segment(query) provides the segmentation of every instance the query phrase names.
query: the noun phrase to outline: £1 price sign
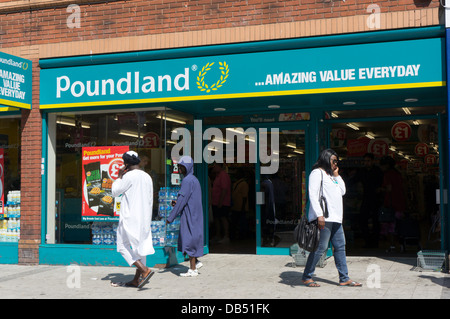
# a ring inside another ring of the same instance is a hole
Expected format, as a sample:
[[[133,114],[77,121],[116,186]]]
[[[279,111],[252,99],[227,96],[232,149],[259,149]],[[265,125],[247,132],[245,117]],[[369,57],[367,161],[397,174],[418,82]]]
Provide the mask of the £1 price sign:
[[[411,127],[408,123],[404,122],[397,122],[392,126],[391,130],[391,134],[395,141],[406,141],[410,139],[411,135],[412,132]]]
[[[428,165],[435,165],[437,162],[436,156],[433,154],[429,154],[424,157],[424,163]]]
[[[388,154],[388,150],[389,146],[385,139],[374,139],[376,140],[371,140],[368,147],[368,151],[369,153],[373,153],[375,156],[380,157],[384,156]]]
[[[143,136],[144,146],[146,148],[158,148],[159,146],[159,135],[153,132],[149,132]]]
[[[415,147],[415,154],[419,156],[424,156],[428,154],[429,153],[429,149],[427,144],[423,143],[417,143]]]

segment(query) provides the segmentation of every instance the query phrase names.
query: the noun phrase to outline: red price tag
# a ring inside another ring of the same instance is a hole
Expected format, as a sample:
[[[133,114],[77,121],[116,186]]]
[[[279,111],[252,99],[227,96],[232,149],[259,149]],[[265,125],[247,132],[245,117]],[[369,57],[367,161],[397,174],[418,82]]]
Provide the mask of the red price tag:
[[[418,143],[415,147],[415,154],[419,156],[424,156],[428,154],[429,153],[429,149],[427,144],[423,143]]]
[[[153,132],[149,132],[143,136],[144,146],[144,147],[149,148],[155,148],[159,147],[159,135]]]
[[[377,140],[372,140],[369,144],[369,148],[368,146],[369,153],[373,153],[375,156],[379,157],[384,156],[388,154],[388,144],[385,140],[379,139],[375,139]]]
[[[436,164],[437,160],[436,162],[436,156],[432,154],[429,154],[424,157],[424,162],[428,165],[432,165]]]
[[[412,131],[410,126],[408,123],[404,122],[396,122],[398,123],[394,124],[391,130],[391,134],[393,138],[397,141],[406,141],[410,139]]]
[[[114,160],[110,162],[108,170],[109,174],[109,176],[112,178],[110,179],[116,180],[118,177],[119,170],[124,164],[123,160],[121,159],[114,159]]]

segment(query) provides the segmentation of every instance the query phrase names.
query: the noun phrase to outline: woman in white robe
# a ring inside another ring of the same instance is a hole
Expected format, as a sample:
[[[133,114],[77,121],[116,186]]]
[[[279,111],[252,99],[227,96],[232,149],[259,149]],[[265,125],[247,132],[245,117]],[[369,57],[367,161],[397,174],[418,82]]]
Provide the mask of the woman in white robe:
[[[146,256],[155,253],[152,242],[151,225],[153,198],[149,195],[153,194],[153,186],[151,177],[145,172],[139,169],[139,165],[140,160],[137,153],[133,151],[129,151],[123,155],[125,167],[120,170],[118,179],[113,182],[112,189],[112,195],[115,197],[122,195],[119,221],[117,232],[117,250],[124,258],[129,265],[133,265],[137,267],[136,274],[133,280],[125,285],[132,286],[140,288],[147,283],[150,278],[154,273],[146,265]]]

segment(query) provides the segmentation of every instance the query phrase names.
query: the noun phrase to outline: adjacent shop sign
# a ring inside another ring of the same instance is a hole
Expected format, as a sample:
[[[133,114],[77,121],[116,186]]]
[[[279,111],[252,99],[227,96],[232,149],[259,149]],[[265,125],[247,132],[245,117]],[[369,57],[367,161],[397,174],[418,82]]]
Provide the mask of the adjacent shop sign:
[[[0,52],[0,111],[9,111],[8,107],[14,107],[18,108],[31,109],[32,99],[32,61]]]
[[[118,178],[119,169],[123,164],[122,155],[129,150],[129,146],[106,146],[102,147],[82,147],[82,183],[83,187],[82,206],[82,221],[118,221],[120,212],[120,197],[114,198],[111,192],[112,183]]]
[[[97,106],[126,105],[149,103],[164,103],[168,102],[290,95],[312,94],[445,86],[445,74],[443,70],[442,59],[444,46],[441,38],[365,44],[238,54],[107,64],[43,69],[40,73],[41,90],[40,95],[40,108],[45,109]]]

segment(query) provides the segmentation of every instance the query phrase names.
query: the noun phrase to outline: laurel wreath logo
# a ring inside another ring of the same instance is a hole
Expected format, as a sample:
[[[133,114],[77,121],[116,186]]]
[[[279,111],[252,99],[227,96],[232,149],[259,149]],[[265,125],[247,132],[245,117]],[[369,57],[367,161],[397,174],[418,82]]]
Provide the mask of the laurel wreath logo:
[[[211,91],[215,91],[219,88],[223,86],[227,79],[229,74],[229,68],[228,64],[224,61],[222,64],[222,62],[218,62],[220,66],[219,68],[221,71],[221,75],[218,81],[209,86],[205,82],[204,80],[205,76],[214,64],[214,62],[210,63],[208,63],[202,68],[197,77],[197,82],[198,88],[202,91],[206,91],[206,93],[210,93]]]

